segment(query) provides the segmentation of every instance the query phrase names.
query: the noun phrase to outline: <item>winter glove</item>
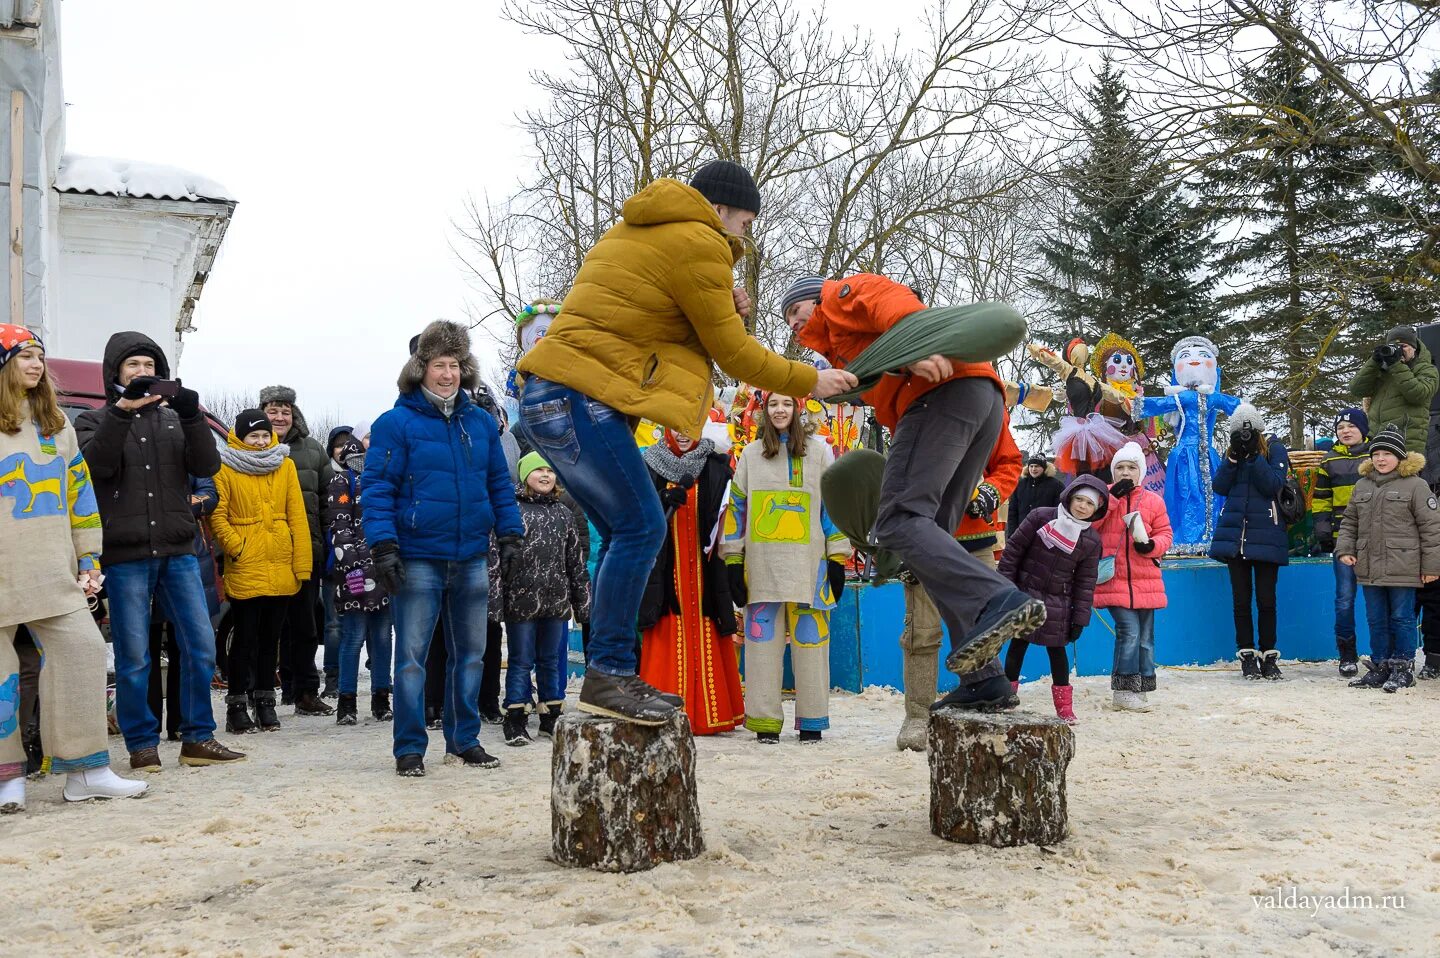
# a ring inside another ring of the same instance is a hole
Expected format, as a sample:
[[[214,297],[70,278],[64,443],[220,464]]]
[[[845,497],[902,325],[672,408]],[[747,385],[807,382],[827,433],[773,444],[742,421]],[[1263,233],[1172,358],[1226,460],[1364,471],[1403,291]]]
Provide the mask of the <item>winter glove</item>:
[[[1110,486],[1109,491],[1112,496],[1116,498],[1123,498],[1133,492],[1135,488],[1135,483],[1129,479],[1122,479]]]
[[[736,607],[743,608],[748,605],[748,590],[745,579],[745,568],[743,562],[728,563],[726,568],[729,581],[731,596]]]
[[[1230,437],[1229,456],[1237,462],[1245,461],[1257,457],[1259,449],[1259,433],[1252,429],[1240,429],[1232,432]]]
[[[830,559],[827,563],[827,574],[830,587],[837,603],[843,593],[846,582],[846,576],[845,565]]]
[[[150,376],[137,376],[126,385],[122,393],[122,398],[133,401],[144,398],[147,394],[149,387],[158,380],[158,377]]]
[[[371,546],[371,556],[376,581],[392,596],[398,594],[405,580],[405,573],[403,563],[398,553],[398,546],[395,541],[386,540]]]
[[[168,399],[167,403],[182,419],[189,420],[193,419],[199,415],[199,394],[195,391],[181,386],[175,396]]]
[[[1070,629],[1067,641],[1071,643],[1078,641],[1083,631],[1084,626],[1076,625],[1072,625]]]
[[[519,571],[519,565],[524,539],[520,536],[500,536],[498,542],[502,580],[509,583]]]
[[[685,505],[688,495],[687,489],[679,486],[672,485],[660,492],[662,507],[669,512],[677,510]]]
[[[1000,497],[997,489],[988,482],[982,482],[968,506],[966,512],[972,517],[992,520],[1000,505]]]

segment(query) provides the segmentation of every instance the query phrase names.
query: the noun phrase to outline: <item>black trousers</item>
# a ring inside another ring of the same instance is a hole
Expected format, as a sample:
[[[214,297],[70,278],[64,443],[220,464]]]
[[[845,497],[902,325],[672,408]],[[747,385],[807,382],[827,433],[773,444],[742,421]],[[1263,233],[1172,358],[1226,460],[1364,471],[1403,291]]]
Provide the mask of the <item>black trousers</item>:
[[[150,657],[151,667],[147,699],[151,712],[160,722],[161,726],[156,734],[168,734],[171,740],[178,740],[181,721],[180,704],[181,652],[173,628],[167,622],[152,626],[150,640]],[[161,678],[161,657],[162,649],[168,661],[163,688]]]
[[[1025,655],[1031,644],[1024,640],[1012,640],[1008,645],[1005,657],[1005,673],[1008,680],[1013,682],[1019,679]],[[1052,683],[1056,686],[1069,686],[1069,663],[1066,647],[1047,647],[1046,649],[1052,674]]]
[[[1420,628],[1423,645],[1423,650],[1426,655],[1440,655],[1440,580],[1421,587],[1418,592],[1417,598],[1420,614]]]
[[[1259,649],[1262,653],[1276,648],[1276,590],[1279,565],[1274,563],[1236,559],[1227,561],[1231,584],[1237,650],[1255,649],[1255,623],[1252,617],[1252,603],[1258,614]]]
[[[503,639],[503,626],[499,623],[487,622],[487,639],[479,697],[479,709],[482,715],[499,713],[500,709],[500,680]],[[443,705],[444,681],[448,655],[443,639],[442,626],[437,624],[427,656],[426,667],[425,704],[427,709],[440,709]]]
[[[316,654],[323,631],[323,609],[315,580],[311,579],[301,584],[299,591],[286,599],[286,613],[281,632],[280,644],[281,686],[297,697],[308,692],[318,694],[321,688],[321,672],[315,665]]]
[[[241,695],[251,692],[273,692],[275,670],[280,636],[290,602],[290,597],[265,596],[248,599],[231,599],[233,627],[229,659],[229,695]]]

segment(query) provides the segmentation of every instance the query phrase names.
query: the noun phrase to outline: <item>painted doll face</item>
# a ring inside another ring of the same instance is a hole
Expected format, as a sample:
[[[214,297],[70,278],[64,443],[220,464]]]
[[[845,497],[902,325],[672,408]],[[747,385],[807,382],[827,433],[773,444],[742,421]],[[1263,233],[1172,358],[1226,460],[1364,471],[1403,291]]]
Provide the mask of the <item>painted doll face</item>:
[[[1210,348],[1201,344],[1191,344],[1184,347],[1176,356],[1174,366],[1175,381],[1183,387],[1191,389],[1201,385],[1215,386],[1218,378],[1217,367],[1217,358]]]
[[[519,336],[519,343],[522,354],[527,353],[545,336],[556,316],[546,313],[541,313],[530,320],[520,327]]]
[[[1107,381],[1132,383],[1136,381],[1136,362],[1134,357],[1126,351],[1115,351],[1105,358],[1105,374]]]

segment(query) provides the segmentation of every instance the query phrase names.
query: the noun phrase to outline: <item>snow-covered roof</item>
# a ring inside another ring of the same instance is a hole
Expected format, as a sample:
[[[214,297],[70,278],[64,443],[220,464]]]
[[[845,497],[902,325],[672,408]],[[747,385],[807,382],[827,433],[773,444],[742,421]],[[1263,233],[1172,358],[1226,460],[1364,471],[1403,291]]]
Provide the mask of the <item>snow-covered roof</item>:
[[[235,201],[235,197],[222,185],[201,175],[171,166],[113,158],[65,154],[61,159],[54,186],[62,192],[185,201]]]

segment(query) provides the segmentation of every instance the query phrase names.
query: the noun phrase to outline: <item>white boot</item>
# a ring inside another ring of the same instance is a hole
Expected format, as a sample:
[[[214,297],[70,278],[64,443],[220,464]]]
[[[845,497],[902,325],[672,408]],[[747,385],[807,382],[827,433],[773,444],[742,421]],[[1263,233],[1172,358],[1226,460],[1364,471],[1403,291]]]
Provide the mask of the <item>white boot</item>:
[[[26,779],[21,776],[0,782],[0,814],[11,814],[22,812],[25,808],[25,791]]]
[[[68,773],[63,792],[64,800],[71,802],[79,802],[97,799],[140,797],[148,791],[148,784],[140,781],[121,778],[108,766]]]
[[[1150,707],[1143,693],[1128,691],[1114,690],[1112,709],[1119,711],[1131,711],[1148,712]]]

